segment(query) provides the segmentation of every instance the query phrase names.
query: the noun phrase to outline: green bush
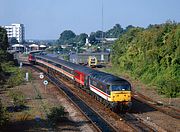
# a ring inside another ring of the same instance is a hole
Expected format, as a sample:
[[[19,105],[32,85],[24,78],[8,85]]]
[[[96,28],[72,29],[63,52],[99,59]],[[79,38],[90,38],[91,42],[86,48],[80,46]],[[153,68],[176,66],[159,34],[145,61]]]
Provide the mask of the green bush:
[[[128,73],[132,76],[139,79],[143,82],[149,85],[153,85],[157,87],[158,92],[167,96],[168,97],[176,97],[180,95],[180,62],[180,43],[179,45],[180,39],[180,23],[176,23],[168,21],[167,23],[158,25],[153,25],[145,29],[135,28],[129,30],[122,35],[115,43],[112,48],[112,57],[111,55],[113,65],[117,68],[117,65],[120,69],[121,67],[120,71],[124,71]]]
[[[11,87],[17,86],[24,82],[24,77],[25,73],[24,73],[18,69],[17,70],[17,71],[11,75],[7,82],[8,86]]]
[[[6,82],[9,87],[12,87],[20,85],[24,80],[25,76],[25,72],[21,69],[17,67],[13,66],[13,62],[9,62],[1,64],[2,68],[2,70],[10,77],[6,80],[8,81]]]
[[[65,108],[62,106],[58,106],[60,107],[55,107],[51,108],[51,109],[48,115],[47,116],[50,123],[54,126],[56,125],[58,121],[59,121],[68,114],[67,113],[66,111],[65,113]]]
[[[0,101],[0,128],[6,124],[8,122],[9,116],[6,110],[3,106],[1,100]]]
[[[25,98],[24,94],[20,91],[11,91],[13,90],[9,91],[9,95],[12,99],[13,101],[13,105],[16,106],[25,106]]]

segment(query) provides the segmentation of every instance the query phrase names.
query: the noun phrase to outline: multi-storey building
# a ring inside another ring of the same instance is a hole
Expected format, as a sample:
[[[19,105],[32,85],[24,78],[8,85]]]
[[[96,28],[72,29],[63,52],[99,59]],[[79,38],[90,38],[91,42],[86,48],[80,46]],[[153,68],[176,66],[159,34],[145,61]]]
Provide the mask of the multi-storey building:
[[[3,26],[7,31],[7,35],[9,39],[13,37],[15,37],[19,43],[23,43],[25,39],[25,34],[24,25],[22,24],[12,24],[8,26]]]

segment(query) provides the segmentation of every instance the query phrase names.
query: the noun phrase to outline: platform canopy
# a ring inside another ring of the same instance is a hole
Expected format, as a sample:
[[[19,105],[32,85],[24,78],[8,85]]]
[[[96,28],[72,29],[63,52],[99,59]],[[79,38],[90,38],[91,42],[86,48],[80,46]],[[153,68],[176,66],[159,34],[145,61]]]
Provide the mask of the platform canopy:
[[[36,44],[33,44],[29,45],[29,47],[38,47],[40,46]]]
[[[43,48],[48,47],[45,45],[41,45],[38,47]]]
[[[23,45],[19,44],[16,44],[12,45],[12,47],[25,47]]]

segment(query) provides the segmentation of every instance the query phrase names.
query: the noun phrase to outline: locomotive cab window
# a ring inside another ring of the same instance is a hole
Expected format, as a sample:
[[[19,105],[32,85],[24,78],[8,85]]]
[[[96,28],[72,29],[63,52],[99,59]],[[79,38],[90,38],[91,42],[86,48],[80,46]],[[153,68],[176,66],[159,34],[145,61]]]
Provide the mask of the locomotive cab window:
[[[112,91],[130,91],[131,88],[130,85],[125,84],[123,85],[112,85],[111,88]]]
[[[106,93],[110,95],[110,94],[111,88],[110,90],[110,85],[106,85]]]

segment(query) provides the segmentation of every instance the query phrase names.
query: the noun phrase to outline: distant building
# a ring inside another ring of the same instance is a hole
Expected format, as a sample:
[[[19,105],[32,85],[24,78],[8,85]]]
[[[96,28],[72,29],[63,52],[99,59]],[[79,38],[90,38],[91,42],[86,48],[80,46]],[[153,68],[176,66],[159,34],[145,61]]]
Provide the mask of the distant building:
[[[89,42],[88,38],[86,38],[86,42],[85,45],[87,46],[91,46],[91,44]]]
[[[13,37],[15,37],[19,43],[23,43],[25,39],[25,32],[24,25],[22,24],[12,24],[8,26],[3,26],[7,31],[7,35],[9,39]]]
[[[119,38],[94,38],[97,40],[101,42],[102,42],[102,40],[105,42],[113,42],[117,40]]]
[[[108,42],[113,42],[117,40],[119,38],[106,38],[104,39]]]

